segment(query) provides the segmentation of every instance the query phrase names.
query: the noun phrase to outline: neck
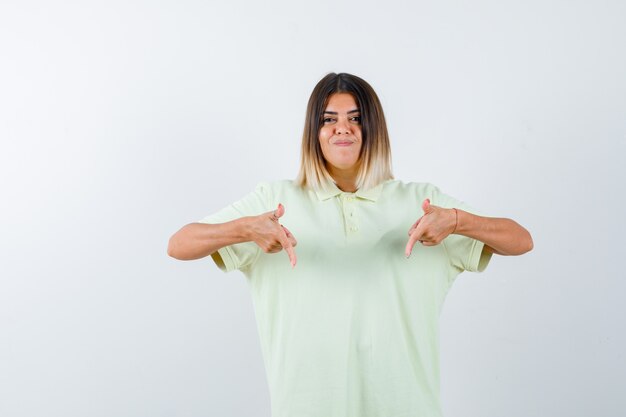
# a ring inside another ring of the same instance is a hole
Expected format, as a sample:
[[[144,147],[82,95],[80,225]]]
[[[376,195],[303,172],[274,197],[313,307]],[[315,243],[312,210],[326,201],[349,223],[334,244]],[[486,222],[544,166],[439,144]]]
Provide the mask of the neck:
[[[357,191],[356,182],[357,173],[357,169],[350,169],[344,170],[333,167],[329,167],[329,172],[336,184],[339,189],[345,192],[353,192]]]

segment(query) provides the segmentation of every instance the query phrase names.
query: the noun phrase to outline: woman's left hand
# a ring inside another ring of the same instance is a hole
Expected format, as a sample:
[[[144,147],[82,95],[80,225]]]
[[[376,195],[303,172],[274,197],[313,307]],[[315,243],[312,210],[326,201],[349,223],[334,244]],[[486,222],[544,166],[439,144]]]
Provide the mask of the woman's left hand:
[[[457,216],[454,209],[447,209],[436,206],[430,204],[430,199],[425,199],[422,205],[424,215],[417,220],[412,226],[409,231],[409,239],[405,249],[405,254],[408,259],[412,251],[414,244],[419,241],[423,246],[434,246],[438,244],[455,230]]]

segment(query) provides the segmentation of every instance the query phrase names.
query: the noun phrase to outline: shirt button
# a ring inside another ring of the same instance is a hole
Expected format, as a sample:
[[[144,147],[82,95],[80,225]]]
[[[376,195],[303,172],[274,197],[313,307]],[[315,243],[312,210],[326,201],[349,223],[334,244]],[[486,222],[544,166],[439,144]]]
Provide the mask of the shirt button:
[[[351,226],[351,231],[355,231],[354,232],[358,231],[358,227],[354,226],[352,228]]]

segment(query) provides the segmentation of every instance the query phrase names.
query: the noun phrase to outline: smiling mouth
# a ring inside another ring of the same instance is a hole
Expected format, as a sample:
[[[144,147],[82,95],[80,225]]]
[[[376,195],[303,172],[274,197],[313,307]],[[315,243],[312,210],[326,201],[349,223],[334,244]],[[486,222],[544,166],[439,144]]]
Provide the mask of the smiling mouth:
[[[348,146],[353,144],[353,142],[348,140],[341,140],[333,143],[334,145],[341,146]]]

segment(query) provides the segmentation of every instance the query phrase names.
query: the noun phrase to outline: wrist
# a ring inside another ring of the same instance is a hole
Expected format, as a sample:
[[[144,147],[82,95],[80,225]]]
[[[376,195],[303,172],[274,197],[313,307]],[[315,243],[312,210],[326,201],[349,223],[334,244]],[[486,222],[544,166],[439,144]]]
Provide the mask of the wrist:
[[[454,234],[457,232],[458,228],[459,218],[459,214],[458,209],[454,208],[451,208],[450,211],[452,215],[452,219],[453,228],[451,233],[449,234]]]
[[[456,234],[470,237],[474,237],[476,230],[476,222],[477,216],[460,209],[456,209],[457,213],[457,227],[455,233]]]
[[[236,220],[237,225],[236,229],[237,239],[241,242],[246,242],[252,240],[252,233],[254,218],[257,216],[246,216],[240,218]]]

